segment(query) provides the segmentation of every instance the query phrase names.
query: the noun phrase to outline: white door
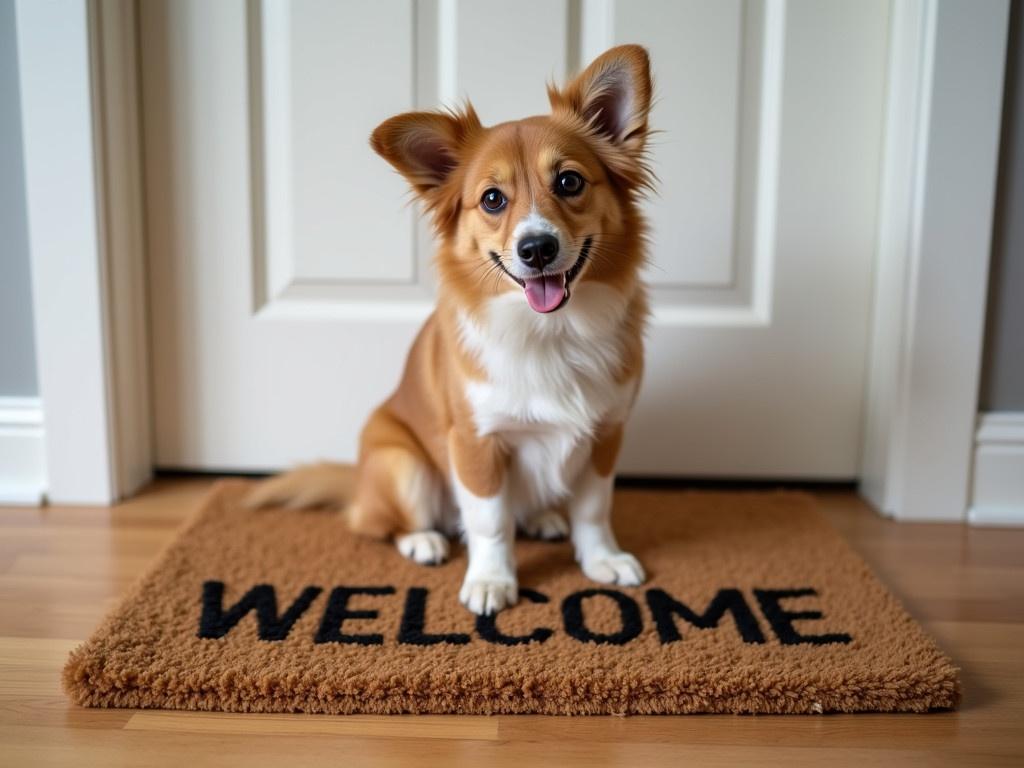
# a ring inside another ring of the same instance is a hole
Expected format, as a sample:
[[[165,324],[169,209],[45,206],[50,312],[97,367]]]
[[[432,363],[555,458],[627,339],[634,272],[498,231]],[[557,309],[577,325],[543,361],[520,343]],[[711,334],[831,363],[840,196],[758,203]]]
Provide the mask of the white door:
[[[546,111],[545,82],[564,78],[613,43],[638,42],[650,47],[657,83],[653,161],[662,184],[648,207],[654,228],[650,281],[655,299],[645,383],[628,431],[620,469],[631,474],[854,478],[857,472],[876,224],[889,3],[804,0],[523,0],[502,4],[477,0],[382,0],[378,2],[155,0],[141,4],[142,89],[157,466],[263,471],[314,458],[354,459],[361,421],[394,387],[412,337],[431,307],[430,241],[398,177],[366,144],[371,128],[393,113],[471,98],[485,124]]]

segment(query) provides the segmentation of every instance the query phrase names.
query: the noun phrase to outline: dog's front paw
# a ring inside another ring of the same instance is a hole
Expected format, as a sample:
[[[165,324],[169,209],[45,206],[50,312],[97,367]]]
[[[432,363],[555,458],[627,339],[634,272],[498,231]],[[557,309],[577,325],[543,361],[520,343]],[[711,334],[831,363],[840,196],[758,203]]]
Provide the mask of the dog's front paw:
[[[461,602],[473,613],[479,615],[486,615],[495,613],[513,605],[518,601],[518,587],[516,581],[499,577],[474,579],[467,577],[462,586],[459,597]]]
[[[585,575],[594,581],[625,586],[634,586],[644,583],[646,576],[644,570],[636,557],[626,552],[619,552],[591,556],[583,560],[582,569]]]
[[[524,521],[521,526],[523,531],[528,537],[548,541],[555,541],[565,539],[569,533],[569,526],[564,516],[553,510],[549,510],[534,515]]]
[[[437,531],[429,530],[425,531],[415,531],[407,534],[396,536],[395,541],[396,547],[403,556],[421,565],[439,565],[447,559],[449,552],[449,545],[447,539]]]

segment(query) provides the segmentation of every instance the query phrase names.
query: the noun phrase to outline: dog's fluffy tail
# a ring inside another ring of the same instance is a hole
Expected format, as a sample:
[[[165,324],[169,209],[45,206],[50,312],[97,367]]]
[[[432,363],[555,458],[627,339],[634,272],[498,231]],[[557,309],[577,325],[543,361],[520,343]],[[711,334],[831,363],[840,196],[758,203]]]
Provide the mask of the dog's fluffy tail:
[[[260,482],[246,497],[243,503],[247,508],[282,507],[289,509],[330,508],[342,509],[351,498],[355,483],[354,468],[327,462],[303,466]]]

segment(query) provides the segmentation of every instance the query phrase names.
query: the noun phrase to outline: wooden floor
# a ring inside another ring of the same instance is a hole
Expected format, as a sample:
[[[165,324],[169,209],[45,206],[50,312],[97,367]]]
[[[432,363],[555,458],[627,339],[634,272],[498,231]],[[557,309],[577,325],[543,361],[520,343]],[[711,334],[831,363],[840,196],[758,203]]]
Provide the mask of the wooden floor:
[[[164,546],[210,482],[204,478],[160,482],[133,501],[111,508],[0,509],[0,765],[23,766],[269,765],[530,767],[615,765],[635,767],[745,765],[1024,765],[1024,531],[977,530],[955,525],[896,524],[878,518],[850,492],[817,493],[830,519],[962,668],[966,696],[961,712],[924,715],[635,717],[631,718],[255,716],[81,709],[68,705],[59,686],[59,672],[68,651],[84,638]]]

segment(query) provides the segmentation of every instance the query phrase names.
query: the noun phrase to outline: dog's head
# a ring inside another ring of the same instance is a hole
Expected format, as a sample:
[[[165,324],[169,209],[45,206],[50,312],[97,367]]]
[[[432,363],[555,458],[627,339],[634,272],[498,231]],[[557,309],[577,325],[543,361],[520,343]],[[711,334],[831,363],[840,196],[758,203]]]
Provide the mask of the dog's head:
[[[636,282],[643,257],[643,224],[637,209],[637,197],[652,181],[645,159],[652,86],[648,55],[642,47],[627,44],[607,51],[562,90],[548,87],[552,113],[484,128],[470,105],[458,113],[415,112],[392,117],[377,128],[371,137],[372,147],[402,173],[430,212],[443,243],[437,258],[442,284],[466,304],[477,304],[498,292],[518,292],[536,313],[554,312],[570,301],[570,292],[596,281],[627,292]]]

